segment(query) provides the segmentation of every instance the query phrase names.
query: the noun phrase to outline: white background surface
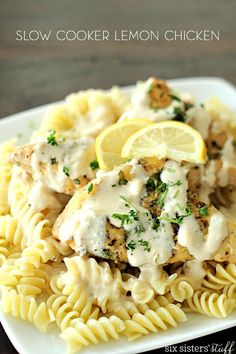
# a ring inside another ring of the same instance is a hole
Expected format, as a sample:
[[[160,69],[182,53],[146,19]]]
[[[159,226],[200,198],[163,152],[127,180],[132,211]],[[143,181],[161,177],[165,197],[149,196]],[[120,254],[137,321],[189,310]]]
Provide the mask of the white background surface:
[[[133,343],[129,343],[124,339],[107,343],[101,343],[95,346],[91,346],[81,351],[81,353],[91,353],[98,354],[103,353],[122,354],[137,353],[185,341],[235,326],[236,326],[236,311],[231,316],[225,319],[221,320],[193,314],[188,314],[188,321],[182,324],[177,328],[144,337]],[[5,314],[0,314],[0,319],[5,330],[13,344],[20,354],[66,354],[66,345],[54,332],[47,334],[43,334],[30,324],[12,317]],[[189,93],[196,97],[196,101],[200,103],[212,96],[216,96],[230,108],[236,112],[236,93],[235,89],[232,85],[221,79],[215,78],[192,78],[169,81],[169,84],[177,91]],[[33,130],[37,128],[48,105],[16,114],[0,121],[0,143],[19,134],[23,136],[19,140],[20,144],[26,142]]]

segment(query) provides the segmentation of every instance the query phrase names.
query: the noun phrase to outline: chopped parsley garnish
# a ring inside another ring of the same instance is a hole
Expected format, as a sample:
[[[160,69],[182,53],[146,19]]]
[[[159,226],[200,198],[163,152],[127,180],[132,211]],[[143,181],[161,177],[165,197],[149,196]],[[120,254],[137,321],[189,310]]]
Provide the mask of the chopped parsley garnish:
[[[177,198],[178,194],[179,194],[180,190],[177,190],[174,195],[173,197],[174,199]]]
[[[110,253],[108,249],[104,248],[103,250],[102,248],[101,254],[103,257],[109,259],[111,257]]]
[[[172,93],[173,94],[169,94],[169,96],[173,99],[171,100],[175,100],[181,102],[181,99],[179,97]]]
[[[168,216],[170,215],[167,214],[163,216],[159,217],[159,220],[165,220],[175,224],[181,224],[184,218],[191,215],[192,214],[190,208],[189,209],[188,207],[184,209],[185,213],[185,214],[178,215],[174,218]]]
[[[167,184],[169,187],[178,186],[182,185],[182,182],[179,180],[175,181],[177,182],[170,182]]]
[[[138,233],[138,236],[143,232],[145,231],[144,227],[140,224],[136,226],[135,227],[134,231],[137,235]]]
[[[51,158],[51,164],[56,164],[57,162],[56,158]]]
[[[142,247],[143,245],[144,251],[150,252],[151,249],[149,243],[145,240],[141,239],[137,241],[139,242]]]
[[[47,143],[53,146],[58,146],[58,143],[57,143],[55,135],[56,135],[56,131],[54,130],[50,130],[50,132],[49,130],[50,134],[47,138]]]
[[[90,183],[87,189],[89,194],[90,193],[91,193],[93,189],[93,185],[94,184]]]
[[[161,172],[159,172],[154,174],[147,180],[146,186],[147,192],[154,192],[158,194],[158,196],[156,200],[156,204],[160,205],[161,209],[163,207],[166,196],[168,191],[168,187],[166,183],[162,182],[160,176]]]
[[[126,185],[128,182],[128,180],[126,179],[123,171],[121,171],[120,170],[119,175],[118,185]]]
[[[129,214],[124,214],[114,213],[112,216],[112,217],[120,220],[121,222],[121,226],[123,226],[123,225],[132,223],[133,221]]]
[[[202,103],[201,102],[200,107],[205,108],[204,104]]]
[[[80,180],[77,178],[73,180],[75,184],[79,185],[80,184]]]
[[[175,169],[171,168],[167,168],[167,171],[171,173],[175,173]]]
[[[117,186],[116,184],[112,184],[111,187],[113,188]]]
[[[158,231],[160,226],[160,222],[158,218],[154,219],[156,220],[153,220],[152,228],[156,231]]]
[[[174,116],[175,114],[174,120],[176,121],[185,122],[187,117],[186,116],[185,110],[184,112],[180,107],[175,107],[174,110]]]
[[[208,211],[208,207],[206,206],[204,206],[200,208],[199,211],[200,215],[203,216],[208,216],[209,215]]]
[[[168,190],[167,186],[164,182],[165,188],[163,191],[160,191],[160,195],[156,200],[156,204],[160,206],[162,208],[164,206],[165,200]]]
[[[69,169],[68,167],[64,166],[63,169],[64,174],[68,177],[70,176]]]
[[[131,251],[133,251],[135,249],[136,245],[135,241],[131,240],[127,245],[126,243],[126,248]]]
[[[133,223],[134,221],[138,221],[139,223],[135,226],[134,231],[136,233],[139,235],[140,235],[140,233],[145,231],[144,227],[142,225],[139,221],[138,212],[132,205],[125,197],[121,196],[121,199],[125,202],[125,206],[129,208],[130,208],[130,210],[128,214],[124,214],[114,213],[112,216],[112,217],[120,220],[121,222],[121,226],[122,226]]]
[[[97,160],[93,160],[90,164],[90,168],[93,170],[95,170],[99,168],[99,164]]]
[[[162,172],[159,172],[154,174],[147,180],[146,186],[147,192],[153,192],[157,193],[157,198],[154,202],[158,205],[160,205],[161,209],[164,205],[165,199],[167,195],[168,189],[169,187],[178,186],[179,186],[183,183],[179,180],[178,180],[175,182],[170,182],[166,183],[162,182],[160,177],[161,173]],[[174,174],[175,170],[171,168],[170,169],[171,174],[173,172]]]
[[[152,83],[149,87],[147,92],[150,93],[152,92],[155,87],[154,83],[153,85]]]

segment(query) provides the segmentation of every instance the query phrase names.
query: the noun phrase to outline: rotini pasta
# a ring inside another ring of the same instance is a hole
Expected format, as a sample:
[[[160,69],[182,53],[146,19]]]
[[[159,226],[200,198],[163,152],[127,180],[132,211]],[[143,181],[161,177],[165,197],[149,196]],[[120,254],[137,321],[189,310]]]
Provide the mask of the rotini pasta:
[[[225,268],[224,266],[220,264],[216,264],[215,268],[210,268],[208,269],[205,277],[202,282],[202,286],[207,289],[211,289],[218,290],[222,289],[224,286],[232,284],[236,284],[236,265],[234,264],[228,264]]]
[[[121,319],[116,316],[111,316],[110,318],[102,317],[97,320],[93,319],[88,320],[85,324],[83,321],[79,320],[74,321],[73,327],[70,327],[64,330],[59,336],[66,341],[68,345],[69,352],[74,353],[79,350],[84,346],[88,346],[90,344],[96,344],[100,341],[104,341],[106,342],[111,338],[117,340],[119,339],[119,334],[125,330],[125,324]]]
[[[219,294],[206,291],[196,290],[192,297],[186,300],[187,305],[191,311],[200,313],[211,317],[222,318],[226,317],[232,312],[235,305],[235,299],[229,298],[224,294],[219,295]]]
[[[12,314],[14,316],[33,323],[41,332],[46,332],[49,324],[53,321],[52,317],[47,309],[46,304],[42,301],[38,306],[34,297],[26,297],[21,294],[17,294],[16,290],[10,290],[4,287],[3,288],[1,307],[3,312]]]
[[[8,214],[9,210],[8,195],[8,188],[11,176],[11,174],[12,166],[8,160],[8,157],[10,153],[14,150],[14,142],[15,141],[11,140],[0,145],[0,192],[1,190],[0,199],[0,215],[4,215]]]
[[[186,321],[186,316],[182,309],[178,306],[174,304],[169,304],[164,307],[158,307],[155,311],[151,310],[147,310],[144,314],[136,313],[132,316],[131,320],[126,320],[125,323],[126,328],[124,333],[128,338],[129,341],[133,341],[143,335],[147,334],[151,332],[157,332],[159,329],[166,330],[169,328],[167,326],[176,327],[178,322],[182,322]]]

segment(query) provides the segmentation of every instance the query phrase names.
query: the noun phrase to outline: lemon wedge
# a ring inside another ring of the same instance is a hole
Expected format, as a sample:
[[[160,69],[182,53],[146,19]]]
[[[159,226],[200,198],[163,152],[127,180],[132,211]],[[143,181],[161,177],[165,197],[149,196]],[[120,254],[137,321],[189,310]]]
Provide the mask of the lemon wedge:
[[[129,137],[136,132],[141,129],[153,123],[152,121],[145,119],[132,119],[111,125],[103,130],[96,139],[95,147],[96,151],[97,158],[100,168],[106,170],[111,170],[116,166],[126,161],[127,159],[121,157],[121,151],[124,144]]]
[[[179,161],[187,161],[195,163],[205,163],[207,158],[206,151],[206,147],[204,141],[199,132],[192,128],[187,124],[175,121],[163,121],[144,128],[135,133],[128,138],[122,149],[121,154],[122,158],[133,158],[150,157],[167,158]]]

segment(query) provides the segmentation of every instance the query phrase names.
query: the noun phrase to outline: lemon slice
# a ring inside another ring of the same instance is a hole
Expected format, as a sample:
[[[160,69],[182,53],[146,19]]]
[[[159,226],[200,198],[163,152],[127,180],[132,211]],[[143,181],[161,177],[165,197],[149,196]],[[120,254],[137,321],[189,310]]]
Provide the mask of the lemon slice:
[[[141,129],[153,123],[152,121],[144,119],[131,119],[133,120],[128,120],[118,123],[112,125],[103,130],[96,139],[96,143],[95,146],[97,158],[100,168],[106,170],[112,169],[116,166],[126,161],[127,159],[121,157],[121,151],[124,144],[129,137],[136,132]]]
[[[195,163],[206,163],[206,147],[202,137],[195,129],[184,123],[173,121],[164,121],[144,128],[130,136],[122,148],[121,156],[124,158],[133,158],[150,157],[154,156],[160,158],[167,158],[182,162],[183,160]]]

